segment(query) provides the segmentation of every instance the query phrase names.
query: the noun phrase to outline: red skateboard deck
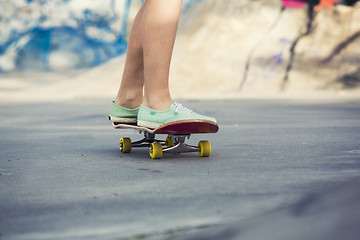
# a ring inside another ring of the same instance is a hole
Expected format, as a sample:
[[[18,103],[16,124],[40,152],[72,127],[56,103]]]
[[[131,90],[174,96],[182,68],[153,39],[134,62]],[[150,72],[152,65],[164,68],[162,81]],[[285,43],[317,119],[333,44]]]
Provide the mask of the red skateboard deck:
[[[141,131],[145,131],[151,134],[157,134],[180,135],[188,135],[192,134],[211,133],[215,133],[218,131],[219,127],[217,124],[210,121],[202,120],[181,120],[183,121],[178,121],[166,124],[163,125],[155,129],[151,129],[134,125],[120,124],[114,125],[115,128],[127,128],[136,130]]]

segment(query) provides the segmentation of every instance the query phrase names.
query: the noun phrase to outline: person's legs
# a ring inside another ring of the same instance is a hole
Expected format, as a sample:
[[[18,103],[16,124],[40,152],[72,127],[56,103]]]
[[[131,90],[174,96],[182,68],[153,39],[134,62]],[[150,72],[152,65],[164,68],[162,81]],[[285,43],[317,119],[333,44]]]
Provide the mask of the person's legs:
[[[180,13],[182,0],[146,0],[136,17],[131,32],[129,42],[126,62],[121,85],[116,100],[111,106],[109,117],[113,124],[126,123],[136,123],[140,126],[155,128],[159,126],[170,122],[187,120],[191,121],[195,119],[217,122],[214,118],[209,117],[197,114],[178,103],[173,103],[169,89],[169,75],[170,65],[177,29]]]
[[[116,98],[114,102],[118,105],[128,108],[134,108],[139,107],[143,100],[144,71],[143,50],[143,46],[141,37],[143,17],[148,1],[145,2],[140,9],[135,18],[133,24],[129,37],[127,53],[125,65],[121,83],[121,85]]]
[[[146,106],[155,110],[163,110],[169,108],[172,102],[169,90],[169,72],[171,59],[177,28],[182,0],[147,0],[140,9],[134,21],[130,35],[125,66],[120,88],[115,101],[116,104],[127,108],[136,108],[142,103]]]
[[[167,110],[173,102],[169,90],[169,72],[171,59],[180,13],[182,0],[148,0],[146,8],[143,16],[142,29],[142,37],[144,60],[144,94],[143,105],[154,110]]]

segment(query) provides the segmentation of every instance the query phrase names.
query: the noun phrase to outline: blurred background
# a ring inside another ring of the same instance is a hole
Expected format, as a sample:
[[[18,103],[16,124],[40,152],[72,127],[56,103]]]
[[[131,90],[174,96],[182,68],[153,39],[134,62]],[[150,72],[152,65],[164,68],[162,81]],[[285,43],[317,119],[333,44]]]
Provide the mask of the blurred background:
[[[239,98],[246,97],[257,98],[280,97],[312,98],[323,97],[360,97],[360,3],[356,0],[311,0],[303,1],[281,0],[183,0],[182,12],[172,61],[170,83],[173,97],[178,99]],[[120,84],[129,33],[133,19],[143,0],[0,0],[0,101],[4,103],[104,98],[113,99]]]

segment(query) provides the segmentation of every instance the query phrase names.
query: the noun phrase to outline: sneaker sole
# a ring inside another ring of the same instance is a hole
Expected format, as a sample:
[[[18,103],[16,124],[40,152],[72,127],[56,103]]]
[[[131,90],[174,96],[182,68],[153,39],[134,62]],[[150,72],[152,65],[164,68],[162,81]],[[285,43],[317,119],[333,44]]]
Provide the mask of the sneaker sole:
[[[138,124],[136,124],[140,127],[143,127],[151,129],[156,129],[160,127],[162,127],[166,125],[172,125],[188,123],[192,124],[193,123],[208,123],[216,125],[218,124],[215,122],[210,121],[206,120],[198,119],[185,119],[187,120],[182,120],[171,122],[164,124],[162,124],[150,122],[138,120]]]
[[[116,125],[119,124],[124,124],[137,125],[137,119],[135,118],[122,118],[114,117],[109,115],[109,119],[112,123]]]
[[[137,125],[141,127],[145,127],[151,129],[155,129],[161,126],[162,124],[150,122],[138,120],[137,123]]]

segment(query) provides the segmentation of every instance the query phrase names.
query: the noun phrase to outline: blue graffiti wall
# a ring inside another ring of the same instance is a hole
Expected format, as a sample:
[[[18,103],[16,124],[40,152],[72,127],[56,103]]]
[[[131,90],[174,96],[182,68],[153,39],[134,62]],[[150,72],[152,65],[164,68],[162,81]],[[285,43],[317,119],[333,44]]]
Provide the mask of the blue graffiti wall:
[[[0,5],[0,72],[31,70],[51,71],[64,69],[93,67],[125,52],[127,47],[126,37],[131,4],[135,2],[139,5],[143,0],[94,0],[90,1],[76,0],[1,0]],[[182,8],[186,9],[199,0],[185,0]]]

